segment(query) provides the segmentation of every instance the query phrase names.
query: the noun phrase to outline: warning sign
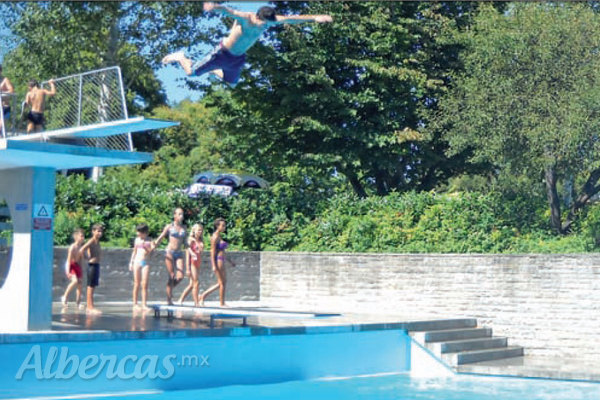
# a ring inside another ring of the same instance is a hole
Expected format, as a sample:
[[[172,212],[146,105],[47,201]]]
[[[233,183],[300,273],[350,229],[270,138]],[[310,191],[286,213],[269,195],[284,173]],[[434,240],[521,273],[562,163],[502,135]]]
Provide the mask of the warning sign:
[[[34,210],[33,217],[36,218],[52,218],[53,216],[53,208],[51,204],[37,203],[39,204],[34,204]]]
[[[40,204],[34,204],[33,213],[33,230],[51,230],[52,228],[53,209],[51,204],[38,203]]]
[[[51,230],[52,228],[52,219],[50,218],[34,218],[33,221],[33,229],[36,230]]]

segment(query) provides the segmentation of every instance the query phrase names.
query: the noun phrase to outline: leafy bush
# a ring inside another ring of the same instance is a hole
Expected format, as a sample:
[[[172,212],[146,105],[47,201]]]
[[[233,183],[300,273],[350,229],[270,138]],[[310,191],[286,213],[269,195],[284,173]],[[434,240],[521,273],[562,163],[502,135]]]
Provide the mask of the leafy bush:
[[[57,181],[55,242],[62,245],[69,243],[72,231],[79,226],[88,232],[94,223],[101,222],[106,226],[105,239],[108,245],[128,247],[135,235],[135,226],[142,222],[148,223],[152,237],[156,237],[165,225],[171,221],[173,208],[181,206],[184,210],[188,226],[197,222],[204,224],[207,232],[212,232],[212,220],[223,216],[228,222],[227,238],[237,250],[250,250],[338,252],[465,253],[562,253],[596,251],[600,242],[600,205],[589,207],[569,236],[558,236],[550,229],[545,201],[525,197],[507,196],[496,192],[439,194],[424,192],[393,193],[384,197],[359,198],[347,192],[322,194],[300,189],[288,183],[277,183],[269,190],[246,190],[227,198],[212,196],[190,199],[175,190],[174,184],[125,179],[130,172],[110,173],[94,183],[79,176],[59,177]]]
[[[328,209],[301,230],[302,241],[293,249],[305,251],[344,251],[422,253],[426,252],[445,253],[520,253],[541,252],[560,253],[593,251],[597,248],[593,234],[600,236],[600,207],[582,220],[582,227],[570,236],[560,237],[552,233],[544,217],[545,205],[534,200],[515,197],[510,201],[497,193],[461,193],[446,195],[413,192],[382,197],[359,199],[353,196],[339,196],[331,200]]]

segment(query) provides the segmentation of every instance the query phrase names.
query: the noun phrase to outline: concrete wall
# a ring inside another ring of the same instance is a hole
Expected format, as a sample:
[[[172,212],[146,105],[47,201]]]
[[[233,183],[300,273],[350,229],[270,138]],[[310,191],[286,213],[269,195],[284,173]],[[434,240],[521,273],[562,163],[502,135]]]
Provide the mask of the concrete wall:
[[[479,323],[493,328],[494,334],[509,337],[509,343],[525,346],[526,354],[595,360],[600,357],[600,346],[596,345],[600,332],[600,258],[596,255],[407,255],[354,254],[261,253],[261,301],[322,309],[338,308],[369,312],[388,312],[421,318],[462,316],[478,318]]]
[[[109,249],[103,248],[100,277],[100,284],[95,293],[95,301],[131,301],[132,292],[132,274],[128,269],[131,253],[130,249]],[[228,252],[226,256],[236,263],[237,268],[228,267],[228,283],[226,295],[228,300],[259,300],[259,266],[260,254],[253,252],[242,253]],[[150,273],[148,301],[166,301],[165,287],[167,280],[167,274],[164,259],[164,251],[155,251],[149,259]],[[53,301],[59,301],[68,283],[64,270],[67,254],[67,248],[57,247],[54,252],[53,283]],[[200,292],[216,282],[216,278],[211,269],[208,252],[203,253],[200,277]],[[176,300],[187,285],[189,281],[186,277],[174,290],[174,300]],[[84,297],[85,293],[87,264],[83,264],[83,275]],[[207,301],[218,300],[218,291],[207,298]],[[72,292],[69,300],[74,301],[76,292]],[[186,300],[192,301],[191,294]]]

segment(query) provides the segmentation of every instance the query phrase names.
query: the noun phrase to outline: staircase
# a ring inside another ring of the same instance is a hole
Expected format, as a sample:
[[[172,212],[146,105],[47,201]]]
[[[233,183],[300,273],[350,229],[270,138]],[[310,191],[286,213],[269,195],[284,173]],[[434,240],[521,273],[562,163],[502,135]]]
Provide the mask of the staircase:
[[[487,327],[479,327],[476,319],[467,318],[465,319],[453,319],[433,321],[412,322],[408,324],[407,329],[412,338],[448,365],[456,369],[460,365],[485,361],[496,360],[524,356],[524,347],[516,346],[509,346],[507,337],[496,337],[492,335],[492,329]]]

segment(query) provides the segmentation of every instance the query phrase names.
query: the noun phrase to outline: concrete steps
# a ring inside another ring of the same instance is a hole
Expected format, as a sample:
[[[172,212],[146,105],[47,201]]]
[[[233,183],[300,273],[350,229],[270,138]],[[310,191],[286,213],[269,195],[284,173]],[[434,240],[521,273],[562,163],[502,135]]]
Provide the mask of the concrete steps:
[[[414,337],[423,338],[424,343],[441,342],[472,339],[490,337],[492,336],[492,330],[489,328],[466,328],[462,329],[441,330],[424,332],[418,334]]]
[[[457,319],[449,320],[433,321],[428,324],[415,323],[414,328],[422,328],[412,330],[413,326],[408,327],[409,333],[413,339],[429,350],[437,357],[448,365],[455,368],[460,365],[483,361],[496,360],[523,356],[525,350],[519,346],[509,346],[507,337],[494,337],[491,328],[483,327],[478,327],[476,319]]]

